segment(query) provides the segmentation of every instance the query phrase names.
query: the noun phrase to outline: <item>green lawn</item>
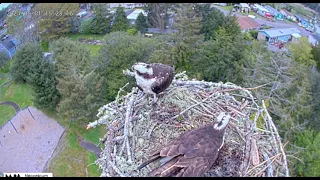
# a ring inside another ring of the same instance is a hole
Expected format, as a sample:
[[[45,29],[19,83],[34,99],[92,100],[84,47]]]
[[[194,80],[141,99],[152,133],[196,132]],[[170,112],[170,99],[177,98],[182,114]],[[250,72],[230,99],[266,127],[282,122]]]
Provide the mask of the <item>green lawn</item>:
[[[12,107],[4,105],[0,105],[0,126],[1,126],[7,122],[15,113],[14,109]]]
[[[220,6],[221,8],[225,10],[230,11],[232,10],[234,6]]]
[[[99,40],[103,40],[103,39],[105,35],[89,34],[69,34],[68,37],[72,40],[76,40],[74,41],[78,40],[78,38],[92,39]]]
[[[85,46],[89,48],[91,52],[92,56],[98,56],[99,52],[100,48],[101,50],[101,45],[92,45],[86,44]]]
[[[30,105],[33,105],[32,100],[32,90],[30,86],[26,84],[22,83],[13,83],[5,86],[1,86],[0,89],[1,87],[0,101],[12,101],[16,103],[21,107],[19,108],[23,108]]]

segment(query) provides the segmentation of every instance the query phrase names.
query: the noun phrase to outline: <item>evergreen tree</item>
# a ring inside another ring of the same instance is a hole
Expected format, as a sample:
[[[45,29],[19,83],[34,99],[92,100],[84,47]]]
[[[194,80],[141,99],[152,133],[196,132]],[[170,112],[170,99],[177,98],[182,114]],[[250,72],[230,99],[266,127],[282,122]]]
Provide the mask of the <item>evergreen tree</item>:
[[[91,25],[91,33],[96,34],[105,34],[110,32],[110,25],[112,16],[110,14],[107,9],[107,5],[106,7],[105,4],[99,3],[94,5],[94,12],[95,16],[91,22],[90,27]]]
[[[128,80],[126,76],[122,74],[122,70],[129,69],[134,63],[139,62],[147,62],[150,56],[156,47],[155,46],[156,42],[155,39],[138,36],[132,36],[125,32],[113,32],[105,36],[105,45],[102,46],[98,60],[94,63],[97,65],[97,71],[102,74],[106,78],[103,84],[103,89],[106,90],[101,92],[104,99],[111,101],[116,97],[118,91]]]
[[[142,34],[146,32],[146,28],[148,28],[147,19],[142,13],[140,13],[137,18],[135,22],[136,29],[142,33]]]
[[[43,58],[39,58],[34,61],[32,65],[32,73],[30,74],[29,81],[31,85],[34,92],[34,97],[33,101],[35,105],[36,106],[40,108],[55,108],[58,103],[60,96],[60,95],[56,87],[57,87],[57,81],[55,75],[55,67],[53,63],[48,61]]]
[[[17,50],[13,59],[13,61],[10,68],[10,73],[13,79],[13,80],[17,81],[28,82],[30,75],[32,72],[32,65],[34,61],[39,61],[40,58],[41,60],[43,55],[41,49],[38,45],[34,44],[23,44],[21,48]]]
[[[312,51],[311,52],[313,56],[313,58],[316,62],[317,66],[317,68],[320,72],[320,44],[319,44],[316,46],[312,47]]]
[[[129,27],[129,21],[126,17],[126,15],[124,11],[124,8],[122,7],[118,7],[116,11],[115,16],[112,27],[111,26],[111,30],[112,32],[119,31],[126,31]]]
[[[177,33],[173,33],[167,37],[167,41],[162,41],[163,43],[160,48],[160,49],[156,51],[151,58],[151,62],[160,62],[172,65],[174,65],[177,71],[183,70],[187,70],[187,71],[191,69],[191,61],[193,61],[199,51],[202,47],[201,46],[203,42],[203,37],[200,33],[200,23],[201,19],[197,15],[196,11],[194,9],[194,5],[189,3],[184,4],[177,4],[178,8],[177,17],[176,21],[173,27],[179,31]]]
[[[302,37],[300,38],[299,38],[297,43],[291,43],[288,48],[290,52],[291,51],[295,61],[296,61],[300,64],[304,64],[307,66],[311,66],[316,65],[316,63],[313,58],[312,49],[312,48],[306,37]]]
[[[201,14],[202,16],[201,29],[201,33],[204,34],[205,40],[213,39],[216,37],[216,33],[220,26],[221,27],[225,21],[225,17],[224,15],[219,9],[215,8],[210,8],[210,11],[206,11],[206,9],[203,9]]]
[[[61,96],[61,100],[58,106],[58,112],[63,115],[69,117],[73,120],[77,120],[81,119],[86,120],[92,120],[94,117],[98,109],[102,105],[98,96],[96,96],[100,94],[101,84],[101,76],[94,71],[92,67],[92,62],[89,49],[77,42],[74,42],[68,39],[63,38],[53,42],[52,49],[54,53],[54,60],[56,61],[57,73],[57,77],[58,83],[57,88]]]

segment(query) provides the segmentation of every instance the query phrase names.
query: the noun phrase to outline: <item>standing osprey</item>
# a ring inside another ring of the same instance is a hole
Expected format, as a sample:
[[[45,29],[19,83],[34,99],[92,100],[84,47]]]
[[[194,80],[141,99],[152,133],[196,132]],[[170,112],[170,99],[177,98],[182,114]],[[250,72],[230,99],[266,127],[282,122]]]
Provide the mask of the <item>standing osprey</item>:
[[[169,177],[167,176],[186,177],[190,176],[197,177],[202,175],[210,169],[218,157],[218,153],[224,142],[224,137],[225,129],[229,121],[230,117],[229,113],[221,113],[217,118],[217,122],[197,129],[192,130],[182,135],[169,144],[164,147],[159,151],[155,152],[148,160],[138,167],[138,171],[139,170],[154,161],[160,159],[161,166],[151,171],[149,175],[154,176]]]
[[[153,94],[154,98],[153,102],[155,103],[157,99],[156,94],[158,94],[162,92],[167,88],[169,87],[173,79],[174,75],[174,68],[164,64],[156,63],[149,64],[143,63],[137,63],[132,66],[131,71],[135,72],[134,73],[138,88],[147,94]]]

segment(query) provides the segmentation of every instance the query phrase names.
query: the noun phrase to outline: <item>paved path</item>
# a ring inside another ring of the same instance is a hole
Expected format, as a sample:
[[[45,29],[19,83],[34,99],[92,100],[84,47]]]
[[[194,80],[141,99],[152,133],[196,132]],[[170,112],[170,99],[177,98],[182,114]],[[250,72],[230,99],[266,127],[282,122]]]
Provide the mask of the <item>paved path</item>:
[[[102,152],[101,148],[96,146],[96,145],[90,142],[84,140],[82,137],[78,136],[78,139],[81,146],[90,152],[94,153],[97,157],[98,158],[100,157],[100,153]]]
[[[19,105],[14,102],[10,101],[2,101],[4,102],[0,102],[0,105],[6,105],[11,106],[15,109],[16,113],[20,111],[21,110],[19,106],[17,106]]]

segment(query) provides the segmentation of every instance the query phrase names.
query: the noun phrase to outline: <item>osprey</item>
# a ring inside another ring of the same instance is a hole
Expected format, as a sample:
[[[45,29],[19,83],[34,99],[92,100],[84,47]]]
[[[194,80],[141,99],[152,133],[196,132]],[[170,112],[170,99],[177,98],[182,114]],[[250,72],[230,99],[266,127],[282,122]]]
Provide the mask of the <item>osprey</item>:
[[[228,123],[230,118],[229,114],[224,112],[219,114],[217,118],[217,122],[204,126],[204,127],[192,130],[182,135],[178,138],[174,140],[169,144],[165,146],[160,150],[156,152],[145,162],[138,167],[138,171],[139,170],[154,161],[160,160],[161,166],[151,171],[149,175],[152,176],[157,176],[166,177],[170,176],[181,177],[197,177],[202,175],[209,170],[210,170],[217,158],[220,149],[223,145],[224,141],[224,135],[225,129]]]
[[[157,99],[156,94],[158,94],[162,92],[167,88],[169,87],[173,79],[174,73],[174,68],[170,66],[164,64],[156,63],[148,64],[139,62],[139,63],[134,64],[131,68],[132,69],[130,70],[134,72],[137,85],[140,90],[147,94],[153,94],[154,98],[153,102],[155,103]]]

